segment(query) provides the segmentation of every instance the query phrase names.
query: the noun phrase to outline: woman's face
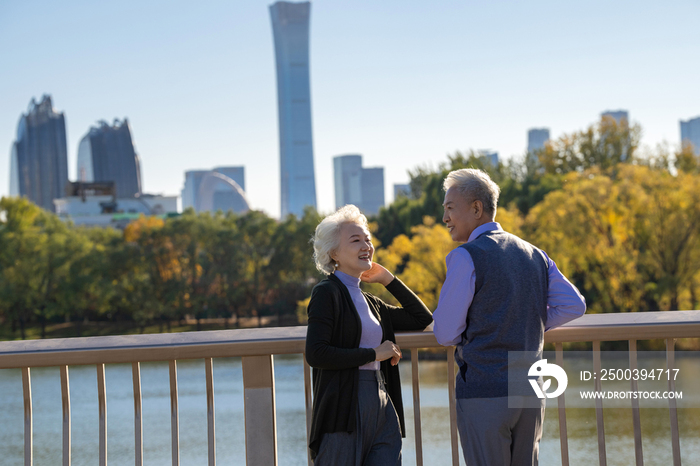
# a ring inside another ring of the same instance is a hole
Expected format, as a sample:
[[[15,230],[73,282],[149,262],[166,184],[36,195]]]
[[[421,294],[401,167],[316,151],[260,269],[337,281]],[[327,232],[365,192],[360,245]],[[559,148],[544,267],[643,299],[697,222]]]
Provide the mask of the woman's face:
[[[337,270],[352,276],[359,278],[361,274],[371,268],[374,249],[369,231],[364,227],[355,223],[343,223],[339,230],[340,242],[338,247],[332,256],[335,261],[338,265]]]

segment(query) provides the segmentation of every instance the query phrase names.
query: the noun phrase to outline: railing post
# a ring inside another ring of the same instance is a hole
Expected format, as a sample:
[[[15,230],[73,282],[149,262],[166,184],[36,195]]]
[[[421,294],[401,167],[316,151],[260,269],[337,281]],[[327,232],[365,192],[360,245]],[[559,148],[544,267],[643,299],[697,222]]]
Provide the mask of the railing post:
[[[414,420],[415,438],[416,460],[416,466],[423,466],[422,436],[421,423],[420,397],[419,388],[419,375],[418,352],[417,348],[411,348],[412,378]]]
[[[143,435],[142,404],[140,366],[140,362],[132,362],[133,393],[134,403],[134,421],[135,427],[134,431],[135,439],[135,466],[143,466]]]
[[[62,462],[63,466],[71,466],[71,422],[70,399],[69,378],[68,365],[61,365],[60,370],[62,405],[63,421],[62,432],[63,442],[62,449],[63,447]]]
[[[312,384],[311,369],[306,360],[305,354],[303,355],[304,379],[305,405],[306,417],[306,430],[307,454],[308,466],[313,466],[313,463],[308,445],[311,429],[313,411],[312,396]]]
[[[565,395],[563,392],[558,398],[558,413],[560,437],[560,446],[561,450],[562,466],[569,466],[568,437],[565,404]],[[562,343],[555,343],[556,362],[558,366],[563,366],[563,347]]]
[[[603,406],[602,399],[598,397],[595,398],[598,442],[599,462],[600,466],[607,466],[604,423]],[[599,393],[602,391],[601,377],[601,364],[600,341],[593,341],[593,353],[594,371],[596,375],[594,381],[595,391]]]
[[[673,462],[674,466],[681,466],[681,456],[679,436],[679,431],[676,400],[673,396],[669,396],[669,406],[672,441],[672,446]],[[668,383],[668,391],[675,394],[675,375],[672,377],[671,375],[675,366],[675,351],[674,347],[675,343],[675,339],[666,339],[666,348]]]
[[[104,364],[97,364],[96,367],[97,376],[98,396],[99,422],[99,466],[107,466],[107,446],[106,397],[105,368]]]
[[[456,347],[452,346],[446,348],[447,355],[448,383],[449,408],[450,414],[450,425],[452,462],[453,466],[459,466],[459,441],[457,425],[456,402],[456,381],[455,360],[454,353]]]
[[[642,437],[641,426],[641,421],[639,403],[639,399],[632,397],[631,403],[632,408],[635,448],[635,456],[636,466],[644,466],[643,455]],[[633,375],[638,368],[637,359],[637,340],[629,340],[629,357],[630,369]],[[635,377],[631,377],[631,392],[638,393],[638,382]]]
[[[273,358],[271,354],[261,356],[242,356],[242,365],[245,403],[245,427],[246,449],[246,466],[277,466],[276,419]]]
[[[24,401],[24,466],[33,466],[33,423],[32,404],[30,367],[23,367],[22,372],[23,395]]]
[[[215,425],[215,411],[214,392],[213,369],[213,362],[212,358],[205,358],[206,389],[207,395],[207,408],[208,430],[208,466],[216,466],[216,448]]]
[[[169,360],[169,367],[170,390],[171,412],[171,446],[172,466],[180,466],[179,447],[179,407],[177,379],[177,365],[176,360]]]

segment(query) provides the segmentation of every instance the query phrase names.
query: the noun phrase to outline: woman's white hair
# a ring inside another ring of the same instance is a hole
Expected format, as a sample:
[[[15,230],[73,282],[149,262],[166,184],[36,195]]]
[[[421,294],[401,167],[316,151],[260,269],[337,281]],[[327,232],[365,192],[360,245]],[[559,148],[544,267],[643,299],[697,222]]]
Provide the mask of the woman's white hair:
[[[335,269],[334,265],[335,261],[331,256],[337,249],[340,243],[340,237],[339,232],[342,225],[346,223],[354,223],[368,229],[368,223],[366,218],[355,205],[346,205],[322,220],[316,228],[314,238],[312,239],[314,250],[314,259],[316,267],[322,273],[327,275],[333,272]]]
[[[485,212],[491,214],[495,217],[500,192],[500,188],[490,177],[487,173],[481,170],[465,168],[457,170],[451,171],[444,180],[443,187],[445,191],[453,187],[470,201],[475,200],[481,201]]]

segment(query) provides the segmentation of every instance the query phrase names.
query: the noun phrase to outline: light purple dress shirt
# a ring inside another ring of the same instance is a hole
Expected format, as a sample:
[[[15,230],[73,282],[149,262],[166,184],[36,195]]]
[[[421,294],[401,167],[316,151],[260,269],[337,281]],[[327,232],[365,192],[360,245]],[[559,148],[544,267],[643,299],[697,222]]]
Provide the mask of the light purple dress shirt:
[[[361,331],[360,348],[377,348],[382,342],[383,331],[379,322],[370,310],[365,298],[360,288],[360,284],[361,280],[339,271],[335,271],[334,274],[347,288],[360,318],[362,326]],[[358,368],[361,370],[380,370],[380,361],[373,361]]]
[[[462,334],[466,328],[468,311],[475,293],[476,274],[472,258],[468,251],[462,247],[458,247],[449,253],[446,258],[447,272],[445,282],[441,290],[437,310],[433,313],[434,325],[433,329],[437,340],[441,345],[448,346],[455,345],[461,342]],[[549,285],[547,299],[547,319],[545,331],[554,328],[579,317],[585,313],[586,308],[585,299],[576,288],[558,269],[555,263],[544,253],[549,265],[548,272]],[[501,225],[496,222],[489,222],[478,227],[471,233],[468,242],[472,241],[483,233],[490,231],[502,231]]]

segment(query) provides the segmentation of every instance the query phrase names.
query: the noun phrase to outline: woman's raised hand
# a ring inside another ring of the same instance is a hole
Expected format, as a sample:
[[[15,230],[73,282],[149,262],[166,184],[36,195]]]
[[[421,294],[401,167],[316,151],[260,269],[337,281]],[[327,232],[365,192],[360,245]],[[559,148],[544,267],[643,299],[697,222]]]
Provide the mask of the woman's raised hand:
[[[391,365],[397,365],[402,356],[401,351],[398,345],[389,340],[385,340],[379,347],[374,348],[376,355],[376,361],[383,361],[387,359],[391,358]]]
[[[360,278],[363,282],[370,283],[380,283],[386,287],[394,278],[393,274],[392,274],[385,268],[376,262],[372,262],[372,267],[361,275]]]

